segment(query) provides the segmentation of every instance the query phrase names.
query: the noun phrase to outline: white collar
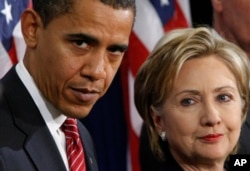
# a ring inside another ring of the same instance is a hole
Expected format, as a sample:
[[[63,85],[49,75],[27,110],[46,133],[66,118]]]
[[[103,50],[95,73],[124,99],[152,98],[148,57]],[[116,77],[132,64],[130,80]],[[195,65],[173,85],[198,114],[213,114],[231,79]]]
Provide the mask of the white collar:
[[[24,65],[23,61],[21,60],[16,66],[16,71],[21,80],[30,94],[35,103],[38,108],[52,135],[58,130],[66,119],[66,116],[60,113],[51,103],[46,100],[36,85],[33,79]]]

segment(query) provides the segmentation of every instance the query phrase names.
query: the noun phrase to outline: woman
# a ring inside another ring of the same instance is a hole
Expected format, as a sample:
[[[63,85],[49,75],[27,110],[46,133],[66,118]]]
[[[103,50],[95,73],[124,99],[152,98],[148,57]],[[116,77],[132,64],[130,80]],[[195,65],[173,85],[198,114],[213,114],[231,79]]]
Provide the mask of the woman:
[[[249,88],[248,90],[249,76],[248,59],[245,53],[235,45],[221,38],[212,29],[201,27],[199,28],[192,28],[180,29],[170,32],[161,39],[149,57],[141,67],[136,77],[134,91],[135,104],[139,113],[148,126],[150,142],[152,150],[160,159],[164,161],[160,169],[163,170],[202,170],[223,171],[225,162],[228,156],[237,151],[237,143],[239,138],[241,125],[245,119],[247,111],[249,99]],[[160,144],[159,137],[164,140],[164,144]]]

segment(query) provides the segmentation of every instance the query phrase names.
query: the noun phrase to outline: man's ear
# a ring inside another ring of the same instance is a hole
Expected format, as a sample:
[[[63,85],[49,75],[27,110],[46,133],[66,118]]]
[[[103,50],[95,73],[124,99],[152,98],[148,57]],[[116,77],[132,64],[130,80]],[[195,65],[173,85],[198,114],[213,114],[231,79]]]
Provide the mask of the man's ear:
[[[212,6],[213,6],[213,10],[217,12],[221,12],[223,8],[222,1],[223,0],[211,0]]]
[[[38,44],[37,43],[39,28],[43,27],[41,19],[39,15],[32,9],[26,9],[23,13],[21,17],[21,28],[23,36],[27,46],[30,47],[34,47]]]

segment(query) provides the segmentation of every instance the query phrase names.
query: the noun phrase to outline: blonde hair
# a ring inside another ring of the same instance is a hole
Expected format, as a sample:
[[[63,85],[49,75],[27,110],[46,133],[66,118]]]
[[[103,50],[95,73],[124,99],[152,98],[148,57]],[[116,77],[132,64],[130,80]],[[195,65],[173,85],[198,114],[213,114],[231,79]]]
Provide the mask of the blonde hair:
[[[227,41],[218,35],[213,29],[206,27],[201,27],[197,28],[191,28],[177,29],[170,32],[163,36],[147,59],[140,68],[135,79],[134,88],[134,99],[136,107],[140,115],[148,126],[149,138],[151,147],[154,153],[161,158],[164,156],[161,148],[159,144],[159,137],[151,116],[151,105],[156,109],[159,108],[168,97],[173,87],[173,83],[184,63],[191,58],[200,58],[213,54],[224,63],[229,68],[236,78],[239,92],[244,102],[244,105],[242,110],[243,114],[242,122],[245,120],[248,108],[249,98],[249,73],[248,58],[244,51],[234,44]]]

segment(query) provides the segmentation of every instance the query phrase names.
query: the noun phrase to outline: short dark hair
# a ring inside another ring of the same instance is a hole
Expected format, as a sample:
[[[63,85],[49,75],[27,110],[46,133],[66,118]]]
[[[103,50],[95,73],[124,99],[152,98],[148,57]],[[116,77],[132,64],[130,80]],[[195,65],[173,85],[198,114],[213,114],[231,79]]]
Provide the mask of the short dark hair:
[[[57,17],[64,14],[69,13],[72,8],[73,8],[74,0],[33,0],[33,9],[39,14],[44,25],[45,28],[51,21],[52,20]],[[131,9],[135,16],[136,9],[135,4],[135,0],[100,0],[102,3],[110,6],[114,8],[115,9]]]

